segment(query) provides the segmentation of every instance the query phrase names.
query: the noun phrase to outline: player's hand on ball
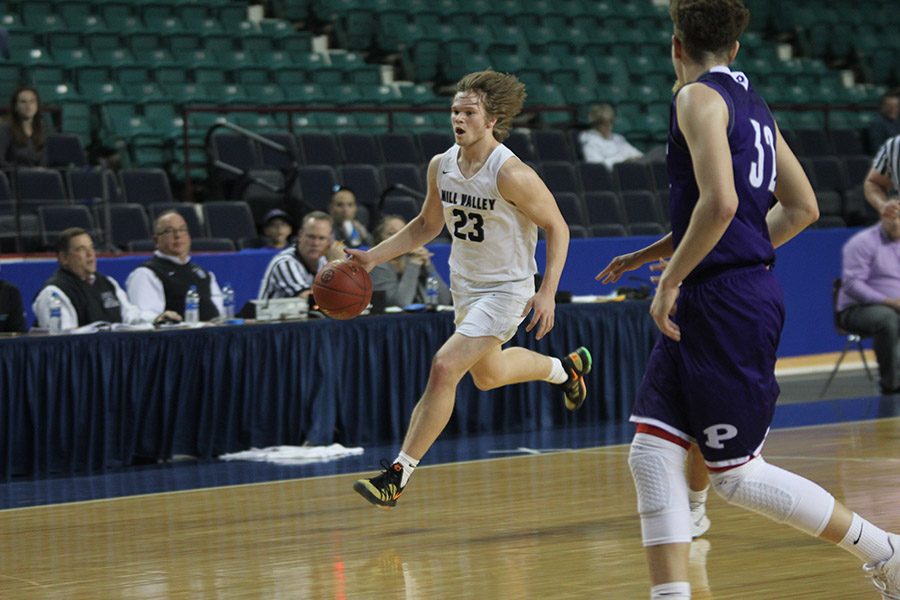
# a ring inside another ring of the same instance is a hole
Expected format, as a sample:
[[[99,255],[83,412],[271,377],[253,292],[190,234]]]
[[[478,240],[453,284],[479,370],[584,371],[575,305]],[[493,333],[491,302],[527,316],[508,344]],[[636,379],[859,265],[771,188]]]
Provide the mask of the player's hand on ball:
[[[353,249],[345,247],[343,250],[353,261],[364,269],[369,272],[377,265],[372,261],[368,251]]]

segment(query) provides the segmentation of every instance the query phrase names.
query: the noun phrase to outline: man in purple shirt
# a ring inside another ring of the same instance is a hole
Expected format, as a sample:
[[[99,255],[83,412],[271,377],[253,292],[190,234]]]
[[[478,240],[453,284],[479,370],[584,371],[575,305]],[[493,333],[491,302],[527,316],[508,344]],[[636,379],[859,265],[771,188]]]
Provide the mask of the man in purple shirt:
[[[879,366],[880,386],[883,393],[900,393],[900,214],[895,211],[884,211],[880,223],[855,234],[843,247],[842,287],[838,299],[839,318],[841,325],[850,331],[873,337],[873,344]]]

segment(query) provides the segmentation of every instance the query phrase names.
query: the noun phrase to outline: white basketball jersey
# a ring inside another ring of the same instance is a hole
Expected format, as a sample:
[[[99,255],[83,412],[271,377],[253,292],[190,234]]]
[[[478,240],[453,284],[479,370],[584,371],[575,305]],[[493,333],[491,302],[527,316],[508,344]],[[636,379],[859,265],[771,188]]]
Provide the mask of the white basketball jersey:
[[[457,160],[460,148],[457,144],[444,153],[439,162],[438,184],[446,225],[452,240],[449,264],[455,290],[462,283],[459,279],[475,282],[498,283],[526,280],[533,277],[537,270],[535,255],[538,227],[516,207],[502,198],[497,186],[497,175],[502,165],[515,154],[501,143],[491,153],[480,170],[470,178],[465,178],[458,167]]]

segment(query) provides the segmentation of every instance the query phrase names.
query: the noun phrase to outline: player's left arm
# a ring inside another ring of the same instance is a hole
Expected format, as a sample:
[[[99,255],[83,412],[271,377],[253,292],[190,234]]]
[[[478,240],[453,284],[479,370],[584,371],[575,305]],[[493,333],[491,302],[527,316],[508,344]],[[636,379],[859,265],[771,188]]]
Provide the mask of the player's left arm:
[[[770,239],[775,248],[780,247],[818,219],[818,207],[814,191],[800,163],[784,139],[776,123],[776,167],[778,176],[774,193],[778,201],[768,213],[766,218]]]
[[[663,334],[677,341],[680,337],[680,330],[670,317],[674,314],[680,284],[720,240],[736,214],[738,204],[727,132],[729,114],[724,99],[711,88],[702,84],[692,84],[681,90],[676,101],[677,119],[691,153],[693,168],[699,191],[699,196],[685,234],[660,278],[658,289],[651,306],[651,314]]]
[[[510,158],[498,172],[497,185],[502,197],[517,207],[533,222],[545,232],[546,252],[546,265],[540,289],[527,303],[523,315],[534,309],[534,315],[525,329],[529,332],[537,326],[536,339],[540,339],[553,328],[555,319],[555,296],[566,259],[569,241],[569,229],[559,210],[555,200],[544,183],[532,169],[517,158]]]

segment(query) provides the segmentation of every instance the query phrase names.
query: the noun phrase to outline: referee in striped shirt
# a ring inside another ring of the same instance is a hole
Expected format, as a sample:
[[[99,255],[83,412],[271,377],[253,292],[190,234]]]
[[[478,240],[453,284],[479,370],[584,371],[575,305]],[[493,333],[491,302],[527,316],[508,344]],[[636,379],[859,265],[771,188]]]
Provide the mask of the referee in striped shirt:
[[[258,300],[295,297],[307,298],[310,294],[315,275],[328,261],[343,257],[342,245],[334,243],[332,216],[320,211],[313,211],[304,216],[296,244],[285,249],[274,256],[266,268],[258,293]]]
[[[872,167],[864,183],[864,191],[866,199],[875,210],[882,216],[895,217],[900,213],[900,200],[896,197],[900,189],[900,136],[895,136],[886,140],[878,151],[873,161]],[[889,211],[889,215],[884,215],[885,211]]]

